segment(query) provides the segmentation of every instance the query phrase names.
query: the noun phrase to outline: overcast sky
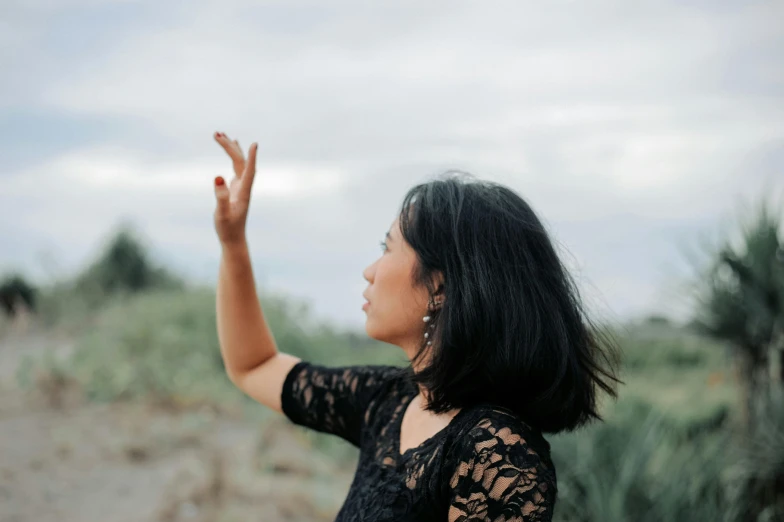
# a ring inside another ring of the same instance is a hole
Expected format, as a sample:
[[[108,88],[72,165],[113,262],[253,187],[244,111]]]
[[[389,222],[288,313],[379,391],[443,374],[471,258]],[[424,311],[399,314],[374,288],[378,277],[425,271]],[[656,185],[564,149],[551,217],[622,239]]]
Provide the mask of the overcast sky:
[[[211,135],[219,129],[246,145],[259,141],[258,170],[248,226],[254,266],[259,284],[311,302],[315,316],[358,328],[364,323],[362,270],[380,254],[379,245],[409,187],[451,168],[509,185],[531,204],[552,232],[595,314],[621,319],[657,312],[681,317],[688,309],[679,300],[677,275],[686,273],[683,252],[736,214],[741,201],[784,191],[784,1],[457,1],[320,2],[228,0],[175,2],[88,0],[1,0],[0,19],[0,270],[18,269],[41,281],[73,272],[95,257],[112,229],[124,219],[134,223],[152,247],[155,258],[197,281],[216,281],[219,248],[212,224],[214,175],[230,175],[230,163]]]

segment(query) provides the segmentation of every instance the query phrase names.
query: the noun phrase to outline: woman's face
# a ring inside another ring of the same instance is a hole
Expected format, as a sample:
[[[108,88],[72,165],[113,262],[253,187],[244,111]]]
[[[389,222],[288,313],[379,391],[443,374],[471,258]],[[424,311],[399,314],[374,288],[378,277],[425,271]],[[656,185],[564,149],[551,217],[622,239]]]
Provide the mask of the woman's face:
[[[370,285],[363,294],[369,303],[365,305],[366,319],[366,332],[372,338],[399,346],[411,357],[421,343],[426,326],[422,319],[427,313],[429,294],[426,288],[414,288],[412,284],[412,274],[416,261],[415,251],[405,241],[399,229],[399,219],[394,219],[386,238],[382,253],[378,260],[364,270],[363,275]]]

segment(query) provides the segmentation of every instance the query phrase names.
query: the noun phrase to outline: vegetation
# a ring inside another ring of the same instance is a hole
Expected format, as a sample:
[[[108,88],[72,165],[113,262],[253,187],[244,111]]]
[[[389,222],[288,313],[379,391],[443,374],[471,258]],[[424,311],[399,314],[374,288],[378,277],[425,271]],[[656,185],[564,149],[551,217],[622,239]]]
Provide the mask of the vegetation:
[[[119,226],[96,259],[75,276],[52,284],[40,290],[39,319],[44,326],[61,328],[69,332],[79,332],[91,326],[96,313],[108,305],[116,304],[138,293],[156,290],[183,290],[187,286],[181,278],[153,262],[146,246],[132,226],[125,224]]]
[[[36,309],[37,290],[22,274],[15,273],[5,277],[0,283],[0,310],[4,313],[6,317],[12,318],[18,313],[20,304],[32,311]]]
[[[784,423],[781,418],[784,407],[784,242],[781,237],[784,222],[781,213],[775,213],[767,201],[761,201],[753,215],[741,224],[741,236],[734,246],[727,240],[719,247],[697,284],[699,304],[694,324],[699,330],[713,338],[725,341],[732,351],[741,394],[741,427],[745,432],[738,464],[739,484],[735,484],[736,499],[743,497],[742,520],[784,519]]]
[[[710,336],[728,341],[736,357],[743,393],[743,414],[746,425],[751,428],[771,408],[784,405],[781,401],[781,388],[784,381],[784,246],[779,236],[783,221],[780,215],[775,215],[763,202],[754,218],[742,227],[743,236],[739,246],[735,247],[727,243],[721,247],[699,281],[700,305],[695,324]]]

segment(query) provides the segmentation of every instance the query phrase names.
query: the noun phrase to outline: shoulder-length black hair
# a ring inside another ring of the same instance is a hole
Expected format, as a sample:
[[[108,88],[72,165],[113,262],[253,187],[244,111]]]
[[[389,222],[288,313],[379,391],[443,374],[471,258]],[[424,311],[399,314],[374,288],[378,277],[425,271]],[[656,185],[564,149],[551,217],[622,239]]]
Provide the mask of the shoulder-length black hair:
[[[443,304],[432,316],[431,347],[424,340],[407,370],[415,382],[424,386],[428,394],[428,410],[439,413],[480,403],[490,403],[510,409],[536,428],[551,433],[574,429],[593,419],[602,419],[598,412],[597,388],[616,398],[618,350],[609,334],[603,333],[586,317],[575,283],[557,255],[543,224],[529,205],[518,194],[498,183],[479,180],[467,173],[450,171],[431,181],[412,187],[404,198],[399,218],[401,233],[419,257],[412,278],[415,285],[424,285],[432,295],[444,296]],[[443,287],[433,288],[434,275],[439,270],[443,275]]]

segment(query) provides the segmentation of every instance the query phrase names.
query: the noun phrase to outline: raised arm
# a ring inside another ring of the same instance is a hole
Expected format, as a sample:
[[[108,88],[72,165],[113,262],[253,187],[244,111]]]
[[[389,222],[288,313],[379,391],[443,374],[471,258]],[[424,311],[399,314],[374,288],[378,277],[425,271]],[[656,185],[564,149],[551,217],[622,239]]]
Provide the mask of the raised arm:
[[[216,299],[217,330],[221,353],[228,376],[235,385],[255,400],[276,411],[282,412],[281,395],[283,384],[288,373],[300,359],[278,351],[275,341],[263,314],[256,289],[245,232],[245,228],[255,170],[257,144],[251,144],[247,161],[237,141],[233,141],[221,133],[215,133],[215,139],[226,151],[232,159],[235,176],[227,186],[222,177],[215,178],[215,191],[217,203],[215,213],[215,225],[222,249]]]
[[[227,373],[232,382],[245,393],[262,404],[278,412],[282,412],[281,393],[284,381],[288,373],[300,359],[294,356],[278,351],[273,335],[264,317],[256,290],[247,243],[224,246],[221,260],[216,302],[217,326],[221,352]]]

